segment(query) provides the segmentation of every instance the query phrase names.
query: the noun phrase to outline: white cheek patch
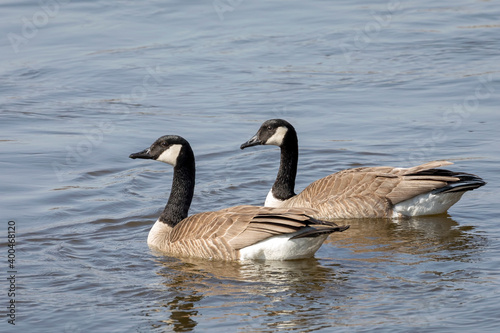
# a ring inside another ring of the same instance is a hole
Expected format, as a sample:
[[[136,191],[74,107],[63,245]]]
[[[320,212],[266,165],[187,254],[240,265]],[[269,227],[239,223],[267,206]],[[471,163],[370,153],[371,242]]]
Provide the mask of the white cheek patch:
[[[281,127],[278,127],[273,135],[267,140],[265,144],[268,145],[272,145],[281,146],[283,142],[285,136],[288,130],[288,128],[283,126],[279,126]]]
[[[156,160],[166,163],[170,164],[175,167],[176,165],[177,159],[179,155],[182,145],[180,144],[176,144],[172,145],[159,156]]]

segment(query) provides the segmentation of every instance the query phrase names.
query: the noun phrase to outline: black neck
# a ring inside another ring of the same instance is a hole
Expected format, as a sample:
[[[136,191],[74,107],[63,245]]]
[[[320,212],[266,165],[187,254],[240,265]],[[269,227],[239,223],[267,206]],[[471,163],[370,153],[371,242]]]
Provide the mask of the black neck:
[[[279,171],[275,182],[272,188],[272,192],[275,198],[282,200],[285,200],[295,196],[294,188],[297,170],[298,158],[298,141],[296,133],[289,129],[285,136],[284,141],[281,147],[281,154]]]
[[[174,172],[171,191],[169,199],[162,213],[159,218],[160,221],[173,227],[188,216],[188,212],[190,207],[194,192],[195,182],[195,162],[193,153],[190,150],[183,152],[174,168]]]

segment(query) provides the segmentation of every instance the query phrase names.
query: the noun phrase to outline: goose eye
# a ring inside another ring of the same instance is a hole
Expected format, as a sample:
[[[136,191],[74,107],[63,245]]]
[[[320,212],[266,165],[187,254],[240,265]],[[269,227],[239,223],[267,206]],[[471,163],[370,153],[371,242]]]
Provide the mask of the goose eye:
[[[272,126],[270,125],[268,126],[267,127],[268,130],[272,130]]]

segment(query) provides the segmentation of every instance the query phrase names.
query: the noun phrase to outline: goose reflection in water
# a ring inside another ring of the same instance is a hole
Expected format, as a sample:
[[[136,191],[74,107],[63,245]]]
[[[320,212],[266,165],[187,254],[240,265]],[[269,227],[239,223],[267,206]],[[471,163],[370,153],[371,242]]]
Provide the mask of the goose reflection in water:
[[[390,253],[401,253],[419,256],[427,256],[432,255],[434,259],[462,260],[470,256],[473,251],[485,245],[486,239],[482,236],[473,232],[475,227],[460,225],[449,214],[442,214],[433,216],[413,217],[400,220],[396,223],[389,219],[352,220],[341,221],[341,223],[351,223],[350,234],[338,234],[336,238],[331,237],[326,240],[325,244],[332,246],[349,249],[354,254],[353,259],[362,254],[369,254],[370,260],[395,260],[390,257]]]
[[[330,267],[321,264],[315,259],[284,261],[249,261],[235,262],[211,261],[188,258],[179,259],[168,257],[158,257],[159,273],[164,279],[164,300],[158,302],[154,310],[163,313],[165,317],[161,323],[157,322],[153,325],[167,326],[175,331],[188,331],[202,324],[202,317],[211,316],[211,320],[219,317],[222,323],[225,317],[237,316],[242,325],[246,323],[249,329],[258,327],[262,321],[272,320],[283,311],[295,318],[288,325],[294,326],[293,321],[301,322],[311,315],[310,311],[298,311],[297,305],[289,304],[288,298],[300,300],[301,307],[312,308],[319,296],[331,293],[347,278],[346,274],[336,271],[341,266],[336,263]]]

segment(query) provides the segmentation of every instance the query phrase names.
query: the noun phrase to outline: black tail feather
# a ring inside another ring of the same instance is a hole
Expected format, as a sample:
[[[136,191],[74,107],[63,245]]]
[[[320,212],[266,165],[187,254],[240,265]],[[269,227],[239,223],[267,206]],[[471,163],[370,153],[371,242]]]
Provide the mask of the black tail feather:
[[[482,186],[486,185],[486,182],[481,178],[473,174],[463,173],[455,173],[445,170],[444,171],[450,172],[446,174],[460,179],[454,182],[450,182],[445,186],[435,190],[431,193],[437,194],[440,193],[444,193],[463,192],[476,189]]]

